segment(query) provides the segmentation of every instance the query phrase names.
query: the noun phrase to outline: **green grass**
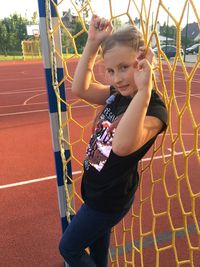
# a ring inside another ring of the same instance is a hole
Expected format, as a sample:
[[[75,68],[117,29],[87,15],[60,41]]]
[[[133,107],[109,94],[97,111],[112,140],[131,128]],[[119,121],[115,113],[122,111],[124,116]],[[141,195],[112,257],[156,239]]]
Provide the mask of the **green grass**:
[[[15,60],[23,60],[23,57],[19,55],[15,56],[17,55],[10,55],[4,56],[6,55],[0,55],[0,61],[4,61]]]
[[[29,60],[37,60],[42,59],[42,56],[26,56],[24,60],[24,57],[21,55],[6,55],[8,56],[2,55],[0,53],[0,61],[13,61],[20,60],[18,61],[26,60],[24,61]],[[73,56],[75,55],[73,54],[63,54],[63,58],[64,60],[72,57]],[[76,56],[75,57],[76,59]]]
[[[10,55],[4,56],[6,55],[0,55],[0,61],[7,61],[20,60],[31,60],[42,59],[42,57],[40,56],[26,56],[26,58],[24,59],[22,55]]]

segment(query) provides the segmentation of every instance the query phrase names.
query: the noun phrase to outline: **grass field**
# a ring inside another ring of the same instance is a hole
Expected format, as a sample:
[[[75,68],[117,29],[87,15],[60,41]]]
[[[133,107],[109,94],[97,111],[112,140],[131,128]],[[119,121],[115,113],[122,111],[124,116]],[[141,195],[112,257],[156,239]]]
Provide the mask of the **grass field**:
[[[41,59],[42,61],[42,56],[33,56],[35,55],[26,56],[24,59],[23,55],[7,55],[7,56],[0,54],[0,61],[11,61],[15,60],[13,61],[20,60],[18,61],[23,60],[36,60]],[[63,56],[65,59],[70,58],[75,54],[64,54]]]

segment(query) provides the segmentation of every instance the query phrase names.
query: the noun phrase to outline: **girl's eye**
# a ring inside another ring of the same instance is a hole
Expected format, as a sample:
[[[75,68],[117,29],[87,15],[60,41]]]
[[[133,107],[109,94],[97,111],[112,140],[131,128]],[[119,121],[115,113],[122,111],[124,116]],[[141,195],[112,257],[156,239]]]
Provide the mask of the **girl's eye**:
[[[107,73],[111,75],[115,72],[111,69],[108,69],[107,72]]]
[[[122,71],[127,69],[129,66],[128,65],[124,65],[120,67],[122,68],[121,69]]]

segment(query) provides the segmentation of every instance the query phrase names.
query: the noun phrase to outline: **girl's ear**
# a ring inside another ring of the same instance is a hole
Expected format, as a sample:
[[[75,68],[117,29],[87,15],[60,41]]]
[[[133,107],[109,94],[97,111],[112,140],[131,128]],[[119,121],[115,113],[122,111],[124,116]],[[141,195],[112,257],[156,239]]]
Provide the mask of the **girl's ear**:
[[[136,59],[133,64],[133,68],[137,69],[138,67],[138,60]]]

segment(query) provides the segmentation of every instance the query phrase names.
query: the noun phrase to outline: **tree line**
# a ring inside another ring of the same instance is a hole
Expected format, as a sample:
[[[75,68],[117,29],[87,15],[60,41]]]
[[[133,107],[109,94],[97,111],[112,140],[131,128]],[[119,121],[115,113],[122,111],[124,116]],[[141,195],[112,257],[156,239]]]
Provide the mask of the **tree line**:
[[[38,24],[38,17],[37,12],[34,12],[32,18],[30,19],[25,18],[20,15],[16,14],[11,15],[1,20],[0,21],[0,54],[5,55],[22,54],[21,42],[31,37],[27,35],[26,26],[31,25]],[[160,28],[160,34],[167,37],[175,39],[176,37],[176,26],[169,26],[164,23]],[[81,53],[85,44],[87,37],[87,32],[79,36],[76,40],[76,46],[79,52]],[[82,26],[79,21],[75,20],[73,27],[73,34],[75,34],[81,30]],[[64,32],[63,31],[62,38],[62,45],[69,48],[72,47],[71,43],[69,44],[66,39]],[[183,46],[187,42],[188,45],[192,40],[186,40],[183,36],[181,41]],[[121,24],[121,20],[117,21],[116,20],[116,24]],[[88,25],[85,26],[88,28]],[[61,31],[62,33],[62,28]]]
[[[21,42],[24,40],[29,38],[28,34],[27,36],[26,25],[38,24],[37,23],[37,12],[34,12],[32,18],[29,20],[16,13],[13,14],[0,20],[0,54],[4,55],[21,54],[22,49],[21,48]]]

